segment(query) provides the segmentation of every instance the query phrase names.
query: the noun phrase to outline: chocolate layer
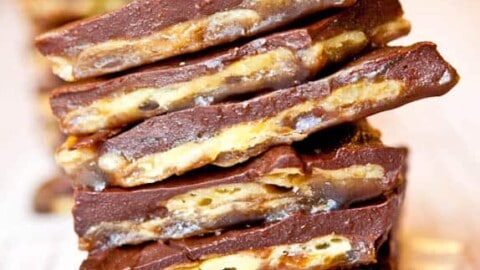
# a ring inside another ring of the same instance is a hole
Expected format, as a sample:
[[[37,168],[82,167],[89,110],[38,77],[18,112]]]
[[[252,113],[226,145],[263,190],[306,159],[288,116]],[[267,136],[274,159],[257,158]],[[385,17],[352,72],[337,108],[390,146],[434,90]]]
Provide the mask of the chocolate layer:
[[[314,136],[294,147],[284,146],[273,148],[261,156],[245,164],[229,169],[208,168],[166,181],[158,184],[130,189],[111,188],[100,192],[76,190],[74,214],[76,231],[82,239],[81,241],[83,249],[96,249],[127,244],[136,244],[150,240],[177,238],[213,231],[251,221],[282,219],[296,211],[317,212],[346,208],[353,203],[371,199],[390,192],[402,182],[400,175],[402,171],[406,153],[404,149],[384,147],[379,141],[377,132],[368,127],[366,123],[362,122],[357,124],[348,124],[332,128]],[[175,201],[193,200],[202,204],[188,205],[179,208]],[[183,215],[185,207],[198,209],[191,214]],[[244,200],[255,202],[256,208],[249,208]],[[259,183],[257,190],[250,190],[249,183]],[[233,206],[229,211],[217,212],[220,207]],[[258,189],[268,187],[270,192],[257,194]],[[243,189],[247,196],[235,194]],[[270,202],[262,202],[259,196]],[[201,203],[208,200],[208,205]]]
[[[312,239],[333,234],[348,239],[351,244],[351,249],[340,258],[335,258],[337,264],[331,268],[351,267],[369,264],[376,262],[376,247],[381,246],[381,239],[385,239],[398,216],[401,202],[401,196],[396,195],[389,198],[385,203],[353,209],[311,215],[305,214],[297,214],[279,222],[256,227],[234,230],[219,235],[171,241],[167,244],[159,242],[133,247],[124,247],[90,254],[88,259],[82,264],[81,269],[167,269],[173,269],[177,266],[194,265],[200,261],[222,256],[238,254],[244,252],[254,252],[277,246],[304,243]],[[294,257],[297,255],[287,253],[281,258],[283,263],[291,256],[292,262],[302,262]],[[263,269],[272,269],[265,265]],[[317,248],[328,248],[322,245]]]
[[[351,7],[307,27],[275,34],[255,40],[240,47],[236,47],[223,52],[191,59],[171,61],[116,78],[89,83],[66,86],[55,90],[51,97],[52,108],[67,133],[72,134],[94,133],[100,129],[120,127],[145,118],[198,105],[206,105],[220,101],[230,96],[268,89],[284,88],[305,82],[310,79],[328,64],[338,62],[358,52],[369,45],[381,46],[393,39],[408,33],[409,26],[401,17],[403,13],[400,3],[396,0],[363,0]],[[143,93],[142,99],[135,97],[131,92],[137,92],[137,96]],[[125,98],[134,104],[125,107]],[[120,103],[124,106],[114,106],[116,99]],[[153,93],[152,88],[158,93]]]
[[[345,122],[363,118],[372,114],[395,108],[417,99],[445,94],[458,82],[457,72],[437,52],[434,43],[420,43],[409,47],[396,47],[381,49],[357,60],[330,77],[296,87],[278,91],[239,103],[231,103],[190,109],[152,118],[119,135],[105,141],[99,150],[95,148],[73,149],[72,142],[68,141],[57,154],[57,160],[72,174],[76,174],[76,179],[81,185],[86,180],[116,186],[134,186],[163,180],[175,174],[179,175],[208,164],[215,164],[227,167],[245,161],[250,157],[258,155],[273,146],[300,141],[314,132]],[[87,173],[95,172],[96,176],[84,177],[82,171]],[[79,159],[71,159],[72,154]]]
[[[196,51],[212,46],[232,41],[242,37],[255,35],[286,24],[297,18],[326,9],[353,5],[355,0],[329,1],[287,1],[279,2],[268,0],[222,0],[196,1],[137,0],[116,11],[94,18],[77,22],[38,37],[36,41],[37,48],[57,64],[56,73],[69,81],[113,72],[174,56]],[[164,48],[157,48],[160,44]],[[164,36],[175,37],[171,39]]]

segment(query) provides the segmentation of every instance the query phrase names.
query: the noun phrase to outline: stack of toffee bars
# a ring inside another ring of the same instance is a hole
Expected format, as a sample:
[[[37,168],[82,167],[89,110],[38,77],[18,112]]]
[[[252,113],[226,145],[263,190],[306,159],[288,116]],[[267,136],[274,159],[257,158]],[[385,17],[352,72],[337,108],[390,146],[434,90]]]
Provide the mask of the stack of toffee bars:
[[[387,43],[408,33],[410,28],[398,0],[242,0],[137,0],[110,13],[73,23],[37,37],[35,46],[52,62],[54,72],[66,81],[90,80],[67,85],[53,91],[50,99],[52,110],[69,136],[56,154],[57,161],[72,178],[75,189],[74,219],[81,249],[90,252],[80,269],[382,269],[395,269],[395,236],[405,189],[406,149],[382,145],[379,133],[366,122],[365,117],[423,98],[445,94],[458,82],[458,74],[438,53],[434,44],[425,42],[405,47],[386,47]]]

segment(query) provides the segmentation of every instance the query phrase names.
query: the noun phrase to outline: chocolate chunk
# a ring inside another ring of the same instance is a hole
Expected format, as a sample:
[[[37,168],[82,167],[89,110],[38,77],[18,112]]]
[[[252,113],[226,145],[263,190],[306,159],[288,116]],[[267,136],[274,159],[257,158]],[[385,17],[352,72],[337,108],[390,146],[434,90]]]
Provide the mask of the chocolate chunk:
[[[217,0],[199,1],[195,0],[175,1],[165,1],[137,0],[122,8],[101,16],[77,22],[39,36],[36,40],[36,47],[53,62],[55,73],[64,79],[70,81],[118,71],[178,55],[201,50],[205,48],[233,41],[246,36],[251,36],[273,29],[309,14],[328,9],[354,5],[355,0],[333,1],[289,1],[255,0],[251,1],[233,0]]]
[[[86,163],[95,165],[102,173],[97,181],[114,186],[134,186],[161,181],[175,174],[179,175],[208,164],[214,164],[226,167],[240,163],[267,150],[275,145],[288,144],[305,139],[309,135],[320,130],[345,122],[360,119],[379,112],[395,108],[412,101],[426,97],[442,95],[449,91],[458,81],[458,74],[438,53],[434,44],[428,43],[421,43],[408,47],[396,47],[380,49],[353,62],[338,72],[327,78],[292,88],[281,90],[242,102],[200,107],[159,116],[150,119],[119,135],[107,140],[99,149],[78,150],[77,154],[87,161],[80,161],[62,158],[70,156],[68,143],[57,154],[57,160],[72,174],[78,174]],[[295,119],[295,126],[280,126],[284,119]]]
[[[85,190],[76,190],[74,214],[76,231],[81,238],[82,248],[90,250],[128,244],[135,244],[152,240],[178,238],[219,230],[243,223],[261,220],[282,219],[297,211],[316,212],[327,211],[345,208],[353,203],[368,200],[388,193],[402,183],[401,175],[406,154],[404,149],[384,147],[379,141],[377,133],[364,122],[348,124],[332,128],[315,135],[293,147],[283,146],[273,148],[261,156],[245,164],[229,169],[207,168],[157,184],[130,189],[111,188],[100,192]],[[225,211],[220,209],[230,205],[232,209]]]
[[[369,45],[384,45],[391,40],[408,33],[409,25],[402,17],[403,12],[398,0],[363,0],[351,7],[303,28],[284,32],[257,39],[239,47],[235,47],[219,53],[208,54],[190,59],[182,59],[160,64],[116,78],[89,83],[66,86],[55,90],[51,98],[52,109],[61,122],[64,129],[70,134],[87,134],[103,129],[121,127],[149,117],[198,105],[208,105],[232,96],[267,89],[277,89],[289,87],[305,82],[313,77],[328,64],[338,62],[357,53]]]
[[[301,264],[304,260],[297,258],[295,253],[288,253],[296,245],[302,247],[310,247],[305,244],[317,242],[314,249],[319,250],[325,249],[325,253],[329,254],[329,245],[334,245],[339,243],[348,243],[348,248],[339,251],[322,265],[317,259],[316,267],[329,268],[348,268],[375,263],[377,250],[389,233],[398,217],[402,195],[394,195],[385,202],[374,205],[351,209],[311,215],[298,213],[281,221],[250,228],[232,230],[219,235],[199,237],[172,241],[167,244],[159,242],[132,247],[123,247],[100,252],[91,253],[88,259],[83,262],[81,269],[85,270],[94,269],[156,269],[170,267],[177,267],[198,266],[214,259],[221,260],[223,256],[222,266],[233,267],[245,260],[249,262],[257,262],[262,269],[278,269],[278,263],[298,269],[304,269],[305,265]],[[301,256],[304,259],[309,249],[303,249]],[[231,260],[236,255],[243,255],[240,260]],[[270,259],[279,257],[276,262]],[[317,240],[323,238],[329,241]]]

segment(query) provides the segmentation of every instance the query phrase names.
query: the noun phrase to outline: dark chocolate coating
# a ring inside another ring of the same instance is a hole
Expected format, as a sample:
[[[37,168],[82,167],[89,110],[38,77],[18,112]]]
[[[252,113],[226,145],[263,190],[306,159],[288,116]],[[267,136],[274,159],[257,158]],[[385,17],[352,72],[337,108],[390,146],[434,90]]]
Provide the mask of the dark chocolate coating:
[[[349,117],[338,117],[333,113],[326,113],[321,110],[313,110],[313,115],[332,125],[363,118],[376,113],[398,107],[412,101],[426,97],[443,95],[451,89],[458,81],[458,76],[455,70],[438,53],[434,44],[425,42],[406,47],[394,47],[380,49],[353,62],[337,73],[327,78],[305,84],[297,87],[281,90],[239,103],[232,103],[203,107],[197,107],[151,118],[131,129],[106,141],[101,148],[100,153],[104,154],[110,152],[121,154],[130,160],[139,158],[150,154],[167,151],[184,143],[198,141],[207,139],[227,128],[235,125],[272,117],[280,112],[309,100],[321,99],[328,96],[335,90],[342,87],[365,81],[372,81],[395,80],[403,83],[405,87],[400,95],[390,100],[377,103],[362,104],[357,113]],[[321,128],[315,126],[305,132],[312,134]],[[275,142],[260,146],[264,149],[274,146]]]
[[[275,34],[255,40],[239,47],[235,47],[219,53],[209,54],[189,59],[172,61],[157,64],[151,67],[112,79],[82,84],[75,84],[56,89],[52,94],[51,99],[52,110],[59,119],[66,116],[67,112],[100,99],[120,93],[127,93],[141,88],[156,87],[161,87],[171,84],[189,81],[195,78],[220,71],[223,67],[244,57],[266,52],[281,47],[289,48],[293,51],[298,51],[312,46],[314,41],[321,41],[335,36],[347,31],[361,31],[371,35],[374,28],[378,26],[401,17],[403,13],[400,3],[396,0],[364,0],[334,15],[316,22],[306,27]],[[296,78],[279,78],[273,82],[265,82],[264,89],[277,89],[290,87],[297,83],[303,83],[314,76],[317,70],[308,70],[300,67],[301,71],[296,74]],[[211,66],[212,61],[220,64]],[[219,96],[215,101],[222,100]]]
[[[233,230],[217,236],[210,236],[171,241],[168,245],[161,242],[146,244],[133,247],[123,247],[89,254],[88,259],[84,261],[80,269],[84,270],[103,269],[160,269],[177,264],[185,263],[204,258],[211,254],[226,255],[244,250],[268,248],[274,246],[307,242],[313,238],[325,236],[334,233],[348,237],[352,243],[353,249],[349,255],[358,258],[357,262],[351,262],[350,267],[358,266],[358,261],[365,263],[375,263],[373,262],[365,262],[366,253],[365,248],[372,249],[381,245],[381,239],[385,239],[393,226],[398,215],[402,199],[401,195],[394,195],[385,202],[375,205],[352,209],[312,215],[304,214],[294,215],[282,221],[251,228]]]
[[[200,19],[216,13],[234,9],[241,6],[243,0],[186,0],[180,1],[158,0],[136,0],[121,9],[93,18],[76,22],[55,30],[56,34],[37,39],[36,46],[43,55],[69,54],[69,49],[82,44],[95,44],[111,40],[136,39],[147,36],[173,25],[187,21]],[[285,19],[275,22],[268,23],[251,34],[255,34],[266,31],[287,23],[296,18],[318,11],[331,8],[348,6],[354,4],[354,0],[339,1],[333,0],[319,1],[319,3],[316,10],[299,10],[294,6],[286,10],[277,10],[278,14],[285,12]]]
[[[272,149],[247,163],[231,168],[206,168],[156,184],[127,189],[117,188],[108,188],[101,192],[80,189],[75,192],[75,206],[73,212],[75,220],[75,230],[81,236],[85,234],[90,227],[105,222],[145,219],[163,215],[158,204],[180,194],[184,194],[193,190],[228,184],[254,182],[262,176],[277,169],[286,168],[297,168],[308,176],[314,168],[329,170],[345,168],[355,165],[377,164],[383,167],[386,175],[384,179],[359,181],[357,187],[353,185],[332,184],[312,187],[317,194],[321,194],[326,198],[334,200],[343,207],[355,202],[371,199],[394,189],[398,183],[397,179],[402,170],[406,155],[406,149],[385,147],[380,142],[377,134],[364,121],[356,124],[346,124],[323,131],[292,147],[288,146],[280,146]],[[231,226],[236,224],[227,224]]]

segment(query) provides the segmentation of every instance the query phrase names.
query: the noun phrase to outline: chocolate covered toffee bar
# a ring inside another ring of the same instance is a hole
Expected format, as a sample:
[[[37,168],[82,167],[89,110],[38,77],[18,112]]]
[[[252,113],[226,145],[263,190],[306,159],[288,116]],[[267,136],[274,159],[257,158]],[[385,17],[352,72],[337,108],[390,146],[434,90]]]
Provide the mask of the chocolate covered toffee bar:
[[[420,43],[409,47],[396,47],[380,49],[353,62],[336,73],[326,78],[299,86],[277,91],[242,102],[200,107],[159,116],[150,119],[121,134],[107,140],[99,146],[76,146],[78,138],[70,137],[57,154],[57,161],[81,184],[93,185],[100,189],[105,185],[130,187],[164,180],[173,175],[179,175],[208,164],[214,164],[226,167],[242,162],[265,151],[275,145],[288,144],[305,139],[308,135],[325,128],[349,121],[361,119],[372,114],[397,107],[417,99],[444,94],[458,82],[458,76],[455,70],[441,57],[432,43]]]
[[[106,269],[193,269],[326,269],[347,268],[376,263],[376,249],[383,243],[398,217],[402,199],[401,195],[393,195],[384,202],[375,205],[346,210],[328,212],[317,214],[304,214],[298,213],[278,222],[267,224],[257,227],[233,230],[217,235],[170,241],[166,243],[159,242],[133,247],[123,247],[100,252],[91,253],[89,257],[81,266],[81,270]]]
[[[109,73],[171,57],[201,50],[208,47],[233,41],[246,36],[251,36],[286,24],[300,17],[327,9],[350,6],[354,4],[355,0],[286,0],[282,1],[264,0],[190,0],[179,1],[157,0],[137,0],[126,6],[105,15],[71,24],[64,27],[42,35],[36,39],[36,46],[54,64],[54,72],[64,79],[70,81]]]
[[[116,78],[97,82],[63,87],[53,92],[51,99],[52,109],[66,132],[78,135],[92,133],[104,129],[121,127],[136,121],[168,112],[195,106],[204,106],[217,102],[230,96],[268,89],[276,89],[289,87],[305,82],[313,77],[326,65],[344,60],[369,45],[382,46],[393,39],[408,33],[410,28],[409,23],[402,19],[402,9],[398,0],[362,0],[353,6],[307,27],[275,34],[255,40],[240,47],[236,47],[224,52],[185,61],[181,60],[136,72]]]
[[[110,188],[100,192],[85,190],[76,190],[74,214],[76,231],[81,239],[82,248],[89,250],[129,244],[136,244],[151,240],[181,238],[224,229],[236,225],[249,222],[266,221],[271,222],[281,220],[298,211],[313,213],[342,209],[356,202],[372,199],[391,192],[402,183],[402,175],[406,152],[405,149],[384,147],[380,142],[378,132],[373,130],[364,121],[356,124],[347,124],[326,130],[293,147],[283,146],[273,148],[261,156],[245,164],[233,168],[216,170],[208,168],[202,172],[195,172],[154,185],[144,186],[133,189]]]

